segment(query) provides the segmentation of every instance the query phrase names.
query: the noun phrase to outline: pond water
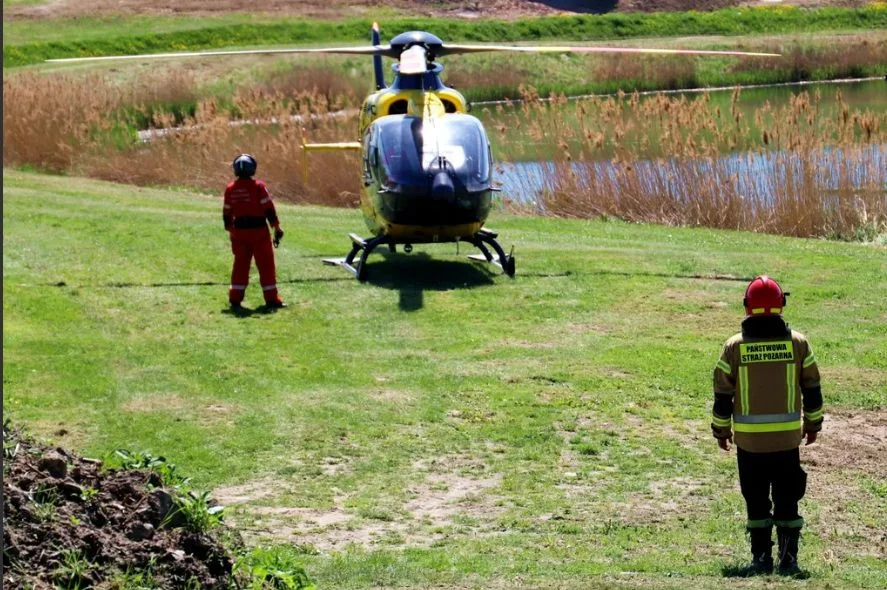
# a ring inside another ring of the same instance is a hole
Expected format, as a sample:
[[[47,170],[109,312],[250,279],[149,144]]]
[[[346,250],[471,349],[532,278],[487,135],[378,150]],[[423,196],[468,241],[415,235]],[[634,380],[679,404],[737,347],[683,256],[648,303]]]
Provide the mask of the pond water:
[[[763,143],[745,151],[726,152],[715,158],[702,158],[692,163],[696,173],[731,176],[741,193],[765,202],[772,201],[774,188],[800,174],[810,177],[827,190],[837,190],[837,184],[869,187],[874,177],[884,183],[887,175],[887,144],[876,143],[854,151],[849,158],[840,150],[820,150],[818,154],[804,158],[785,151],[764,149]],[[525,202],[536,201],[540,195],[553,188],[563,164],[558,165],[546,155],[557,150],[536,145],[516,145],[529,140],[525,135],[509,140],[509,134],[496,134],[506,121],[514,122],[514,113],[508,111],[519,107],[512,106],[504,109],[478,109],[474,112],[488,127],[495,149],[497,140],[506,144],[497,149],[496,178],[507,198]],[[794,85],[743,89],[736,106],[748,123],[754,128],[755,113],[769,103],[773,108],[788,104],[793,96],[804,92],[819,95],[818,108],[821,117],[828,120],[840,108],[839,97],[851,111],[869,111],[882,115],[887,113],[887,81],[879,79],[861,82]],[[586,154],[569,168],[579,179],[579,184],[590,174],[605,177],[617,175],[621,167],[613,161],[613,149],[605,145],[595,153]],[[672,171],[683,163],[654,152],[647,157],[632,163],[640,180],[662,185],[662,178],[683,176]],[[730,113],[733,89],[710,91],[709,109]],[[576,101],[552,107],[547,115],[570,118],[576,109]],[[630,133],[622,139],[626,144],[639,143],[640,139]],[[693,99],[699,95],[694,93],[674,93]],[[636,135],[645,129],[642,123],[635,130]],[[640,100],[647,100],[653,95],[646,95]]]
[[[857,189],[869,188],[874,177],[884,191],[887,200],[887,144],[867,146],[853,153],[852,158],[845,157],[843,150],[825,150],[805,157],[789,152],[753,152],[729,155],[714,159],[700,159],[684,162],[675,159],[632,162],[633,174],[640,184],[650,190],[660,190],[664,187],[670,195],[682,195],[693,188],[684,185],[684,179],[706,177],[719,184],[731,183],[745,198],[761,204],[772,203],[776,194],[786,186],[799,186],[809,182],[825,191],[836,191],[847,186]],[[495,179],[504,197],[523,203],[531,203],[544,210],[544,194],[556,189],[556,182],[562,168],[553,162],[501,162],[496,165]],[[592,174],[617,186],[623,166],[608,160],[571,163],[570,168],[580,186],[587,183]]]

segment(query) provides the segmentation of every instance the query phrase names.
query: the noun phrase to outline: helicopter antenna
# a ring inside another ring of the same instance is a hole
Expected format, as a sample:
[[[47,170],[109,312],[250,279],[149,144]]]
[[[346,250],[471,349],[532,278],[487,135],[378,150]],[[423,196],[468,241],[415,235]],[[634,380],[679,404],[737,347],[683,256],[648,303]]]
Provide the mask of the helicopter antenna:
[[[375,54],[373,57],[373,63],[375,80],[376,90],[380,90],[386,87],[383,70],[383,67],[381,55]],[[381,42],[380,39],[380,32],[378,23],[374,21],[372,29],[372,45],[375,47],[379,47]]]

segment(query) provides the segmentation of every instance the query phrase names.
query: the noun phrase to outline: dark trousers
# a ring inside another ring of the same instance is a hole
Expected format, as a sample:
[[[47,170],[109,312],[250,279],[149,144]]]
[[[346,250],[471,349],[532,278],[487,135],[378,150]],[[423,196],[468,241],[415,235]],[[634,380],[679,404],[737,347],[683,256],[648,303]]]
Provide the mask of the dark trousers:
[[[762,527],[764,522],[772,520],[778,528],[801,528],[803,521],[798,512],[798,503],[806,491],[806,474],[800,466],[799,449],[767,453],[754,453],[737,448],[738,467],[741,491],[746,502],[749,524],[749,528]]]

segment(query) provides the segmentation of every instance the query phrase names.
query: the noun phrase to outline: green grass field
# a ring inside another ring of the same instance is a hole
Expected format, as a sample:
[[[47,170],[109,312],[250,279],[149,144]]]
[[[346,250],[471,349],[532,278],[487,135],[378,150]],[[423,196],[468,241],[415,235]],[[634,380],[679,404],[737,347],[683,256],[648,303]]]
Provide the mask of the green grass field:
[[[366,42],[373,18],[324,21],[290,17],[276,18],[231,13],[212,17],[174,16],[146,16],[4,21],[3,66],[7,67],[37,64],[50,58],[196,50],[235,46],[320,44],[332,42]],[[698,12],[630,13],[533,18],[510,21],[488,19],[476,20],[395,16],[384,10],[373,17],[383,21],[383,38],[407,30],[432,30],[445,41],[502,42],[560,40],[587,41],[679,37],[702,35],[763,35],[805,32],[866,31],[887,28],[887,7],[881,2],[860,9],[826,8],[807,10],[789,7],[766,7]]]
[[[800,555],[811,579],[785,583],[796,588],[887,588],[887,469],[882,454],[887,434],[887,249],[879,245],[806,240],[733,232],[513,216],[498,212],[490,221],[506,247],[515,246],[517,276],[513,281],[468,261],[453,245],[417,246],[412,255],[375,256],[366,285],[320,260],[347,252],[347,233],[364,229],[357,211],[278,205],[286,236],[277,254],[280,287],[290,309],[238,317],[225,312],[230,256],[217,197],[4,170],[3,300],[4,416],[45,438],[95,457],[121,447],[165,456],[228,506],[227,520],[240,527],[250,544],[304,566],[320,588],[408,587],[487,588],[760,588],[763,581],[728,579],[723,572],[745,560],[744,513],[732,456],[719,452],[709,432],[711,371],[723,341],[738,328],[744,283],[757,273],[770,273],[791,292],[786,319],[810,338],[821,366],[827,414],[822,442],[801,451],[811,481],[801,509],[808,523]],[[253,309],[261,300],[255,275],[246,299]]]

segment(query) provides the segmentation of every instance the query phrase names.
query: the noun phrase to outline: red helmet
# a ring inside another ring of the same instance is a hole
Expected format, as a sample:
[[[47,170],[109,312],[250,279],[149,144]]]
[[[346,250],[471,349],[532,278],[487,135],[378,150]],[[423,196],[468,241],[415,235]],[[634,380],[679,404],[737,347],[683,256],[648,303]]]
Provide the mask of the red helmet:
[[[757,277],[750,282],[746,290],[743,302],[747,314],[752,316],[781,314],[786,304],[786,297],[789,293],[784,292],[778,283],[764,274]]]

